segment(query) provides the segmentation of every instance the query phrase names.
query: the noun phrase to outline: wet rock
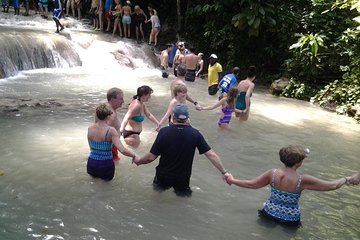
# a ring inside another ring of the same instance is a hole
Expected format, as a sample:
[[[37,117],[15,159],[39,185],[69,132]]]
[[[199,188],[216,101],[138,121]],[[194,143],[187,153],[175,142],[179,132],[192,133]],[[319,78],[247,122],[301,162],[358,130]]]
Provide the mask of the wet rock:
[[[285,78],[281,78],[276,80],[271,84],[271,85],[269,90],[271,94],[279,96],[282,92],[285,87],[289,84],[289,79]]]
[[[359,116],[360,118],[360,104],[359,104],[352,106],[348,111],[349,115],[354,116]]]
[[[18,107],[21,108],[26,108],[32,106],[28,104],[19,104]]]
[[[122,51],[118,50],[118,51],[112,53],[114,56],[117,61],[118,59],[118,63],[121,65],[124,65],[130,68],[134,69],[135,67],[133,63],[130,58],[126,57]]]
[[[17,112],[20,110],[18,108],[14,108],[12,107],[6,106],[4,110],[3,108],[3,112],[6,113]]]

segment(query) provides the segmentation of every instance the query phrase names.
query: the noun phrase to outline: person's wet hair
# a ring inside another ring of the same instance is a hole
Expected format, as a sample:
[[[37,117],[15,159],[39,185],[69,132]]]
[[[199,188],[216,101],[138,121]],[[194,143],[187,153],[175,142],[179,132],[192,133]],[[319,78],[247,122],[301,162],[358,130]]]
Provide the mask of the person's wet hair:
[[[226,101],[229,106],[234,107],[234,102],[237,97],[239,93],[239,90],[235,87],[234,87],[230,89],[227,95],[227,99]]]
[[[133,96],[133,99],[139,99],[143,96],[150,94],[154,93],[153,92],[152,88],[148,87],[150,86],[144,85],[140,87],[137,90],[137,94]]]
[[[248,70],[248,71],[247,77],[250,77],[251,78],[256,76],[256,67],[254,66],[250,66]]]
[[[175,97],[179,94],[177,93],[187,93],[187,87],[185,85],[181,84],[177,84],[177,86],[176,84],[173,90],[173,93]]]
[[[308,152],[307,151],[304,147],[296,145],[289,145],[289,146],[281,148],[279,152],[279,154],[281,162],[283,162],[286,167],[291,167],[300,162],[307,157]]]
[[[240,72],[240,68],[238,67],[234,67],[232,71],[233,74],[238,75]]]
[[[186,69],[186,65],[182,64],[181,64],[177,66],[177,75],[183,77],[185,76],[187,68]]]
[[[109,106],[107,105],[109,104],[102,103],[104,104],[100,104],[96,109],[96,115],[99,120],[105,120],[108,116],[112,114],[113,112]]]

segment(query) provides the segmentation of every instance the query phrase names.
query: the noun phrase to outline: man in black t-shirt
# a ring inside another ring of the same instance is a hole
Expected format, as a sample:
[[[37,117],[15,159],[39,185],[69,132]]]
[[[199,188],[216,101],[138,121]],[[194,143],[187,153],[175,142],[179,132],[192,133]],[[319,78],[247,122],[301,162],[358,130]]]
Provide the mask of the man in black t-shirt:
[[[155,189],[164,190],[173,187],[177,195],[182,196],[190,196],[192,192],[189,186],[195,149],[197,148],[200,154],[204,154],[211,162],[225,177],[228,175],[218,155],[209,146],[200,132],[189,125],[188,120],[189,114],[187,106],[183,104],[177,104],[173,110],[172,119],[173,124],[169,126],[165,127],[160,130],[154,143],[149,153],[133,163],[138,165],[150,163],[160,156],[159,164],[156,168],[156,174],[153,183]]]

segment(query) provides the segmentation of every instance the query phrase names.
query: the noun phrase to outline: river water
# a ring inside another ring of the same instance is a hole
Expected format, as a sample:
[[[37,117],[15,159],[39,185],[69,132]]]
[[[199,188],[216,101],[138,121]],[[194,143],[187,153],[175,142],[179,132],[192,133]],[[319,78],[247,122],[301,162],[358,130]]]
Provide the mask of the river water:
[[[127,105],[139,86],[146,84],[154,88],[154,93],[147,105],[154,115],[160,118],[166,110],[169,99],[169,79],[161,79],[161,72],[148,64],[151,58],[147,45],[137,45],[129,41],[112,41],[95,40],[87,50],[78,50],[83,64],[78,67],[23,71],[12,77],[0,79],[0,142],[0,239],[172,239],[176,240],[221,239],[360,239],[360,187],[344,187],[334,192],[316,192],[304,191],[301,199],[302,213],[302,226],[295,230],[260,220],[256,215],[269,195],[269,188],[250,190],[226,185],[218,172],[204,156],[195,155],[191,185],[194,192],[191,198],[179,198],[171,190],[160,193],[153,191],[151,184],[157,162],[137,167],[125,156],[117,163],[114,180],[109,182],[93,179],[86,174],[86,163],[89,150],[86,137],[88,126],[94,121],[94,107],[106,99],[106,90],[115,86],[124,90],[126,103],[119,112],[120,119],[125,114]],[[227,169],[235,176],[241,178],[252,178],[273,167],[281,167],[278,157],[279,148],[289,144],[299,144],[308,147],[312,151],[299,171],[329,180],[349,175],[360,169],[360,127],[352,119],[325,111],[307,102],[275,97],[258,88],[253,95],[249,121],[243,123],[232,121],[229,131],[217,129],[217,120],[219,115],[218,110],[199,112],[192,107],[190,111],[192,125],[200,130],[214,150],[218,153]],[[213,104],[217,99],[207,95],[207,81],[199,80],[188,85],[190,95],[203,105]],[[142,142],[137,152],[142,155],[148,152],[156,135],[153,124],[146,119],[141,137]],[[110,53],[114,49],[121,49],[131,55],[141,54],[132,60],[136,63],[134,68],[119,64]],[[65,29],[73,37],[90,38],[91,32]],[[51,21],[48,28],[41,26],[43,31],[53,32]],[[33,22],[43,21],[34,17]]]

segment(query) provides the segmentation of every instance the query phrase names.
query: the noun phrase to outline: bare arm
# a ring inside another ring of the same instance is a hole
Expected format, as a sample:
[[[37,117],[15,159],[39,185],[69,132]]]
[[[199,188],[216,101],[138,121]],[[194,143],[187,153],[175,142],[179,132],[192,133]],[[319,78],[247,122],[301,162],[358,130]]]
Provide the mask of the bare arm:
[[[247,188],[256,189],[261,188],[269,184],[270,184],[271,180],[272,169],[271,169],[269,170],[268,170],[259,176],[253,179],[249,180],[242,180],[233,178],[233,176],[231,175],[226,178],[226,180],[229,185],[234,184],[237,186]]]
[[[201,110],[201,108],[200,104],[196,101],[194,101],[187,93],[186,98],[186,100],[194,104],[196,109],[197,110]]]
[[[237,113],[243,113],[245,111],[241,110],[240,110],[236,108],[234,108],[234,112]]]
[[[146,105],[144,105],[144,113],[147,118],[154,123],[154,124],[159,125],[159,122],[148,109]]]
[[[133,102],[132,102],[129,107],[128,110],[123,119],[120,127],[120,133],[124,133],[123,132],[128,122],[131,117],[135,116],[134,113],[135,108],[136,108],[133,104]]]
[[[128,110],[124,117],[120,127],[120,133],[124,133],[123,132],[126,126],[131,118],[140,114],[141,114],[143,105],[139,103],[139,101],[132,100],[128,108]]]
[[[196,77],[197,76],[202,72],[203,68],[203,61],[201,61],[199,65],[199,69],[196,73]]]
[[[186,100],[194,104],[195,102],[187,93],[186,98]]]
[[[303,179],[301,183],[301,190],[306,190],[304,189],[319,191],[328,191],[335,190],[341,187],[346,183],[348,182],[347,178],[344,177],[336,180],[331,181],[327,181],[308,175],[303,175]]]
[[[176,99],[172,99],[169,104],[168,108],[162,119],[160,121],[158,125],[157,130],[161,129],[160,128],[165,122],[171,114],[174,108],[176,103],[177,103]]]
[[[120,136],[116,130],[114,129],[116,128],[111,127],[110,130],[112,142],[119,151],[124,155],[130,157],[134,159],[136,156],[136,154],[131,151],[123,146],[123,145],[120,140]]]
[[[214,150],[210,149],[210,150],[203,154],[205,154],[205,155],[212,164],[223,174],[227,173],[220,158],[216,153]]]
[[[147,22],[148,18],[147,20],[147,15],[145,14],[143,10],[141,10],[141,14],[145,17],[145,22]]]
[[[246,105],[246,110],[245,108],[244,112],[248,110],[250,106],[250,98],[253,91],[255,85],[253,84],[251,84],[247,90],[245,99]]]
[[[142,157],[138,159],[135,159],[133,162],[138,166],[143,164],[147,164],[153,162],[158,156],[155,155],[149,152],[150,153],[148,153]]]
[[[222,99],[215,104],[216,105],[206,107],[202,107],[201,110],[211,110],[223,105],[226,100],[226,98],[222,98]]]

